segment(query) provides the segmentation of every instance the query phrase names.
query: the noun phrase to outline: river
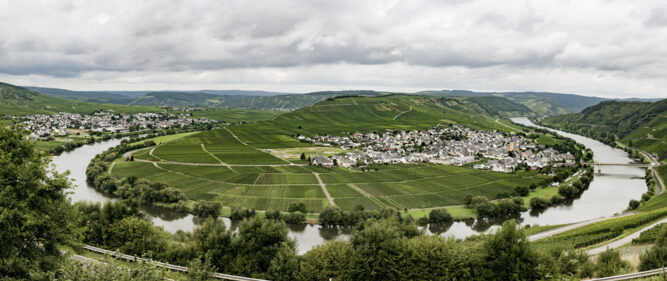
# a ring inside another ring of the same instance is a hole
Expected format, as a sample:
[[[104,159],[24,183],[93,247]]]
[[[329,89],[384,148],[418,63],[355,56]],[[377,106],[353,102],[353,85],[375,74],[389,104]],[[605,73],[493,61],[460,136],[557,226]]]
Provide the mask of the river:
[[[644,170],[640,168],[620,166],[603,166],[600,175],[596,174],[587,191],[578,199],[567,205],[551,207],[538,214],[522,213],[518,219],[521,224],[542,225],[572,223],[597,218],[611,216],[624,210],[627,206],[630,199],[639,199],[647,189],[643,179]],[[120,143],[119,138],[84,146],[52,158],[57,171],[62,172],[69,170],[75,187],[70,196],[73,202],[83,201],[102,202],[112,199],[97,191],[86,183],[85,170],[91,159],[97,154]],[[290,231],[288,235],[297,241],[298,252],[302,254],[315,246],[334,239],[348,239],[351,230],[322,228],[318,225],[288,225]],[[502,220],[481,219],[454,223],[450,225],[430,225],[425,228],[426,233],[463,238],[476,234],[488,232],[498,227]],[[604,163],[631,163],[625,152],[589,138],[546,128],[559,134],[573,139],[594,151],[594,161]],[[172,233],[179,230],[191,231],[196,227],[192,215],[184,216],[156,208],[143,208],[150,220],[155,224]],[[526,118],[513,118],[514,122],[522,125],[539,127]],[[233,224],[229,219],[223,218],[228,228],[235,229],[237,225]]]

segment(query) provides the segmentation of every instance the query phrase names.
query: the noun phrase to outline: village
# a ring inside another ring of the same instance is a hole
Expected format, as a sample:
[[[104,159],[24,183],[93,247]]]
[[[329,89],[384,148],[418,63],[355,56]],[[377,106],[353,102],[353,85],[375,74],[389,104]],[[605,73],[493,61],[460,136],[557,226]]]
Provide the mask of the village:
[[[484,163],[474,164],[473,168],[507,173],[513,171],[520,165],[524,164],[532,169],[542,168],[552,164],[574,164],[575,158],[571,153],[560,153],[552,148],[546,148],[523,136],[512,133],[506,135],[496,131],[479,131],[460,126],[454,126],[443,128],[434,128],[424,131],[398,131],[382,133],[355,133],[349,136],[318,136],[312,137],[298,136],[299,140],[323,147],[334,146],[352,151],[327,158],[319,155],[311,159],[311,164],[326,167],[336,166],[349,167],[361,167],[371,163],[377,164],[392,163],[430,163],[450,165],[462,165],[485,159],[489,159]]]
[[[121,133],[146,129],[167,129],[175,126],[180,127],[193,124],[203,124],[214,123],[218,121],[202,118],[190,118],[184,115],[180,115],[160,113],[115,114],[105,111],[101,111],[90,115],[85,115],[74,113],[61,112],[53,115],[33,115],[21,117],[22,122],[31,133],[31,139],[39,139],[51,136],[63,136],[71,133],[84,131],[89,132],[102,132]]]

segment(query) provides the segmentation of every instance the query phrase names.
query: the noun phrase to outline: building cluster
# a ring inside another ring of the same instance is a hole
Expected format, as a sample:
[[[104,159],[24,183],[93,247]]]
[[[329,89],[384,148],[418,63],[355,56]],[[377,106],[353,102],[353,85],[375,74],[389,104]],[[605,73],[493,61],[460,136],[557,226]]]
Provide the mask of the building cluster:
[[[144,129],[164,129],[176,126],[184,126],[194,124],[202,124],[211,123],[216,121],[203,118],[200,119],[190,118],[184,115],[178,115],[162,113],[115,114],[103,111],[88,115],[62,112],[51,115],[34,115],[22,117],[21,123],[26,125],[27,129],[31,131],[31,136],[35,139],[52,135],[66,135],[69,130],[81,130],[97,132],[126,132]]]
[[[553,163],[574,164],[575,157],[569,153],[561,153],[551,148],[546,149],[532,140],[513,133],[506,135],[496,131],[478,131],[460,126],[455,126],[444,128],[435,128],[424,131],[397,131],[380,134],[376,133],[357,133],[347,136],[333,136],[297,137],[302,141],[309,142],[317,146],[333,146],[353,150],[347,153],[326,158],[318,155],[310,160],[313,165],[354,167],[366,165],[370,163],[421,163],[426,162],[444,164],[462,165],[486,158],[491,159],[486,162],[474,165],[473,168],[503,172],[512,172],[515,168],[523,163],[533,169],[541,168]]]

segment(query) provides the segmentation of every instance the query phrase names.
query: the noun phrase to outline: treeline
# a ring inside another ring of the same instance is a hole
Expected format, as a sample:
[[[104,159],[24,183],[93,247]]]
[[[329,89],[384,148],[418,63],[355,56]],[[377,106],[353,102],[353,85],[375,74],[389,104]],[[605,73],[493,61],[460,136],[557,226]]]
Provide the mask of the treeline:
[[[584,191],[588,189],[593,178],[594,168],[589,166],[583,169],[579,178],[568,184],[561,184],[558,189],[558,194],[554,195],[550,198],[534,197],[529,202],[531,209],[539,211],[539,210],[543,210],[550,206],[561,204],[561,203],[578,198]]]
[[[138,204],[145,205],[154,205],[171,209],[178,212],[191,212],[186,202],[187,198],[180,190],[170,187],[166,183],[158,182],[152,182],[132,176],[125,178],[120,178],[114,175],[110,175],[108,171],[112,163],[127,152],[156,145],[153,141],[148,140],[135,145],[129,145],[128,142],[124,142],[120,145],[109,149],[95,156],[89,164],[86,170],[86,178],[88,183],[92,185],[95,189],[108,194],[112,194],[126,200],[134,201]]]
[[[592,264],[586,255],[569,249],[542,251],[535,248],[527,240],[526,234],[510,220],[494,234],[479,236],[461,241],[434,235],[425,235],[410,216],[402,217],[394,210],[381,210],[382,217],[359,221],[348,241],[334,241],[317,246],[301,256],[297,255],[295,242],[288,237],[288,229],[284,222],[259,216],[244,219],[236,231],[227,228],[221,220],[209,219],[191,233],[180,232],[170,234],[150,223],[138,210],[138,201],[120,200],[101,204],[78,203],[72,207],[66,193],[71,184],[64,176],[48,169],[48,160],[34,151],[31,143],[25,139],[25,132],[11,128],[0,127],[0,164],[3,168],[0,174],[0,226],[0,236],[4,244],[0,249],[0,279],[8,280],[163,280],[165,276],[156,269],[115,270],[111,267],[72,265],[60,251],[63,246],[84,243],[180,265],[192,266],[189,278],[204,280],[210,271],[275,280],[551,280],[575,279],[604,274],[611,275],[618,272],[618,255],[601,255],[597,264]],[[641,268],[666,264],[665,242],[656,243],[656,247],[642,257]],[[111,150],[100,158],[116,158],[111,153],[122,153],[124,145]]]
[[[594,276],[596,271],[608,273],[610,265],[606,263],[593,264],[585,254],[569,249],[538,250],[528,242],[526,234],[511,220],[507,222],[494,234],[473,237],[465,242],[436,235],[426,235],[411,216],[403,217],[395,210],[383,210],[381,218],[370,218],[359,222],[348,241],[332,241],[315,247],[303,255],[297,255],[295,242],[288,237],[288,229],[283,221],[254,215],[243,220],[236,231],[227,228],[222,221],[209,218],[192,233],[169,234],[147,222],[135,207],[123,201],[103,205],[80,203],[76,204],[83,217],[79,225],[85,229],[84,241],[94,245],[137,255],[149,256],[154,259],[180,265],[206,264],[209,271],[274,280],[380,280],[559,280],[583,278]]]
[[[132,139],[141,139],[152,138],[154,137],[201,130],[208,130],[212,129],[211,124],[196,124],[195,123],[184,126],[175,125],[169,128],[160,130],[154,129],[149,129],[140,131],[136,131],[120,133],[96,132],[92,131],[90,133],[90,137],[85,140],[82,140],[69,142],[49,148],[46,153],[54,155],[59,155],[63,152],[70,151],[86,144],[92,144],[97,142],[106,141],[115,138],[115,139],[129,137]],[[145,135],[142,137],[138,136]]]
[[[655,195],[655,191],[656,185],[655,180],[650,169],[646,169],[645,172],[645,182],[647,186],[647,192],[643,193],[640,200],[639,201],[634,199],[630,200],[628,208],[628,210],[633,210],[637,208],[641,205],[646,203],[647,202]]]

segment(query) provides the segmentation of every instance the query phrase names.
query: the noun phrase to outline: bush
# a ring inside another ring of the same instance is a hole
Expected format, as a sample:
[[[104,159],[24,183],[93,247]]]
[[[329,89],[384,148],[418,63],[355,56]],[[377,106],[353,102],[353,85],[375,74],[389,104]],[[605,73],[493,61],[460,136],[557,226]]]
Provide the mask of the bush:
[[[613,249],[609,249],[599,254],[598,260],[597,271],[599,277],[604,277],[616,275],[628,272],[630,271],[630,266],[628,262],[622,260],[619,252]]]
[[[555,205],[558,204],[562,203],[565,199],[563,196],[556,194],[557,195],[553,195],[551,199],[551,204]]]
[[[520,196],[526,196],[528,195],[530,191],[529,187],[523,186],[518,186],[516,187],[515,188],[515,192]]]
[[[284,219],[286,223],[295,224],[301,224],[305,223],[306,219],[304,214],[298,211],[297,212],[293,212],[287,215]]]
[[[288,208],[288,212],[296,212],[307,213],[306,206],[303,202],[298,202],[300,203],[294,203],[290,204]]]
[[[639,270],[642,271],[650,270],[660,268],[667,266],[667,246],[653,246],[646,252],[640,256],[640,261]]]
[[[216,218],[220,215],[221,206],[222,205],[218,202],[199,201],[195,203],[193,210],[193,214],[198,217],[203,218],[211,217]]]
[[[633,210],[639,207],[640,203],[639,201],[632,199],[634,200],[630,200],[628,209],[631,210]]]
[[[445,209],[434,209],[429,212],[429,222],[432,223],[451,223],[453,220],[453,218],[449,212]]]
[[[549,201],[543,198],[539,197],[533,197],[535,198],[531,198],[530,203],[531,208],[534,209],[538,210],[542,210],[548,207],[549,205]]]

